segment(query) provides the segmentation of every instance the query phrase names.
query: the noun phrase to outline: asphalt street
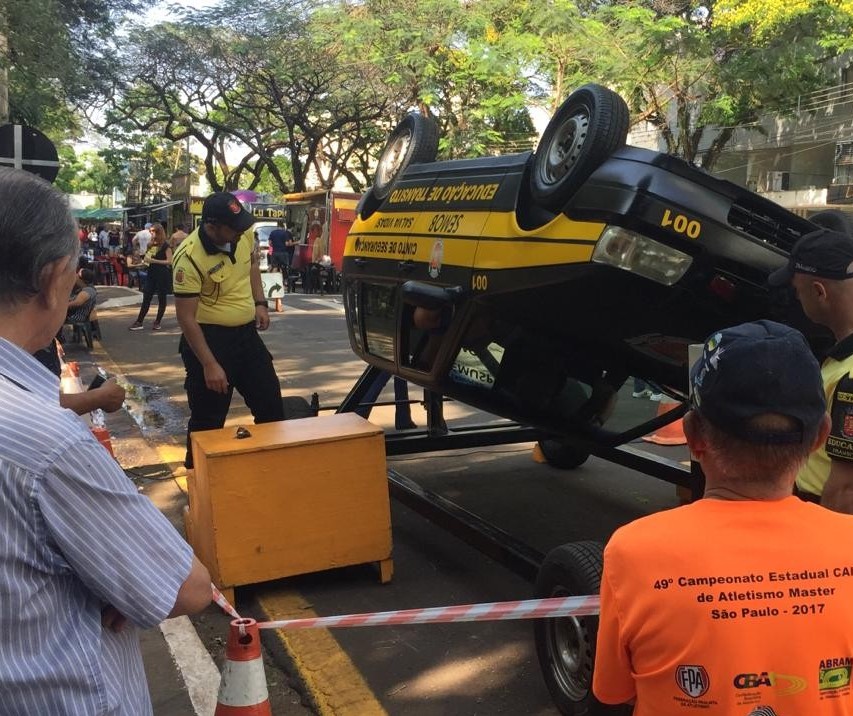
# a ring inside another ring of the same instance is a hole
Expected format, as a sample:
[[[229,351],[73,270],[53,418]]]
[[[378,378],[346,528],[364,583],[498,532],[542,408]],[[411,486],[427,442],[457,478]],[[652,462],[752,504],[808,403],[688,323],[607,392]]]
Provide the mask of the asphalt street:
[[[365,628],[314,633],[266,634],[268,682],[275,713],[370,714],[556,714],[540,674],[529,622],[486,622],[480,623]],[[615,528],[634,518],[677,504],[674,486],[595,458],[574,471],[561,471],[533,461],[532,443],[391,458],[388,466],[494,524],[543,553],[564,542],[589,539],[606,540]],[[273,617],[342,614],[530,598],[531,584],[392,500],[395,573],[390,584],[380,586],[374,566],[364,565],[301,576],[237,589],[237,605],[242,613]],[[179,332],[171,305],[160,331],[129,332],[141,294],[118,287],[101,288],[99,310],[103,339],[91,356],[129,384],[128,411],[110,418],[118,460],[146,491],[153,493],[178,528],[185,497],[173,475],[179,473],[187,408],[183,387],[183,368],[177,350]],[[288,294],[282,314],[271,313],[271,326],[264,336],[280,376],[283,395],[309,397],[316,391],[322,408],[337,407],[364,367],[349,348],[342,305],[338,296]],[[193,622],[206,649],[219,664],[228,619],[211,608]],[[445,407],[449,426],[494,421],[494,418],[453,402]],[[622,415],[653,417],[657,405],[644,400],[631,400],[629,388],[619,397]],[[228,425],[246,424],[252,419],[236,394]],[[389,429],[393,426],[393,407],[376,407],[370,420]],[[683,448],[666,448],[664,454],[674,460],[686,459]],[[413,406],[413,419],[422,427],[426,420],[420,404]],[[70,358],[88,359],[86,353],[71,347]],[[182,712],[157,705],[159,716]],[[390,381],[383,399],[393,400]]]

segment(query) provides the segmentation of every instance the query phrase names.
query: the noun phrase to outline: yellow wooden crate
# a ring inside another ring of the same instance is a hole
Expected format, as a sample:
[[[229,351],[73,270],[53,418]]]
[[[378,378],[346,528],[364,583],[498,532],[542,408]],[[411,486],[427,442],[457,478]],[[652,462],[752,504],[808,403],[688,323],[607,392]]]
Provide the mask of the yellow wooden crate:
[[[389,581],[393,572],[389,497],[382,430],[352,413],[245,426],[252,435],[238,440],[235,426],[192,434],[195,476],[188,480],[189,505],[185,513],[186,534],[200,560],[209,568],[214,582],[230,600],[235,586],[366,562],[379,562],[381,582]]]

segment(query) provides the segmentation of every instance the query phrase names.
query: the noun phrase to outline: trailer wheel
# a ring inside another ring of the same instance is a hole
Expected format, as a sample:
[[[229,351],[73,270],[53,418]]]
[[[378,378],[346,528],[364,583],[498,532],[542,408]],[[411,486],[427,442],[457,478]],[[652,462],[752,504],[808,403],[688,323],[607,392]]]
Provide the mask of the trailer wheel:
[[[549,122],[534,155],[530,184],[531,196],[539,205],[556,212],[560,211],[574,192],[607,157],[626,142],[629,120],[629,110],[624,100],[611,90],[596,84],[587,84],[574,91],[563,103]]]
[[[438,127],[432,119],[416,113],[410,113],[400,122],[390,135],[380,156],[372,190],[374,197],[378,200],[384,200],[389,195],[396,180],[409,165],[434,161],[438,148]]]
[[[554,702],[563,716],[618,716],[630,714],[630,707],[614,707],[601,704],[592,693],[592,679],[598,624],[598,617],[560,618],[535,620],[534,627],[536,650],[543,677]],[[558,546],[547,554],[536,579],[535,597],[542,598],[598,594],[602,572],[603,546],[599,542],[583,541]]]
[[[553,467],[567,470],[574,469],[584,464],[590,456],[589,452],[575,446],[568,442],[557,439],[549,438],[543,438],[538,441],[539,447],[548,464]]]

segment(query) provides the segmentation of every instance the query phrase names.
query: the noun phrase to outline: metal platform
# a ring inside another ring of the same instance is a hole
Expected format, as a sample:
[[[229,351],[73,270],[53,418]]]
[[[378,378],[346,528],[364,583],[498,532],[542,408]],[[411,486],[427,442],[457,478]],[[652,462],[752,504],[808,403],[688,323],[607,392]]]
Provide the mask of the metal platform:
[[[389,468],[388,475],[390,493],[394,498],[529,581],[535,580],[544,555],[442,496],[421,487],[397,471]],[[682,402],[675,409],[621,433],[591,427],[572,437],[572,445],[599,458],[688,489],[692,499],[699,499],[704,489],[704,478],[697,463],[693,462],[689,468],[676,461],[635,448],[629,443],[683,417],[689,406]],[[450,428],[445,425],[440,409],[441,397],[428,393],[425,399],[434,402],[427,410],[428,422],[426,429],[389,432],[385,435],[386,455],[395,456],[532,442],[551,437],[540,430],[508,421],[496,423]],[[362,402],[370,386],[383,375],[381,370],[369,365],[336,412],[350,412],[383,405],[394,405],[394,401],[369,403]]]

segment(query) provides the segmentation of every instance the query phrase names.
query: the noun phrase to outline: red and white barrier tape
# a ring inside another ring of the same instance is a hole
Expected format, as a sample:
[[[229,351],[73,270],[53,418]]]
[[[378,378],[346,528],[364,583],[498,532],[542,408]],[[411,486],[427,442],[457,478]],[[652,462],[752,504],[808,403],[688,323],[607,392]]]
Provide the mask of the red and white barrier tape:
[[[236,619],[241,619],[240,615],[215,586],[216,585],[211,584],[213,600],[230,616]]]
[[[298,629],[394,625],[509,620],[597,615],[601,609],[599,595],[589,595],[463,605],[334,616],[259,622],[258,627],[262,629]],[[214,599],[229,615],[239,617],[234,609],[214,587]]]

